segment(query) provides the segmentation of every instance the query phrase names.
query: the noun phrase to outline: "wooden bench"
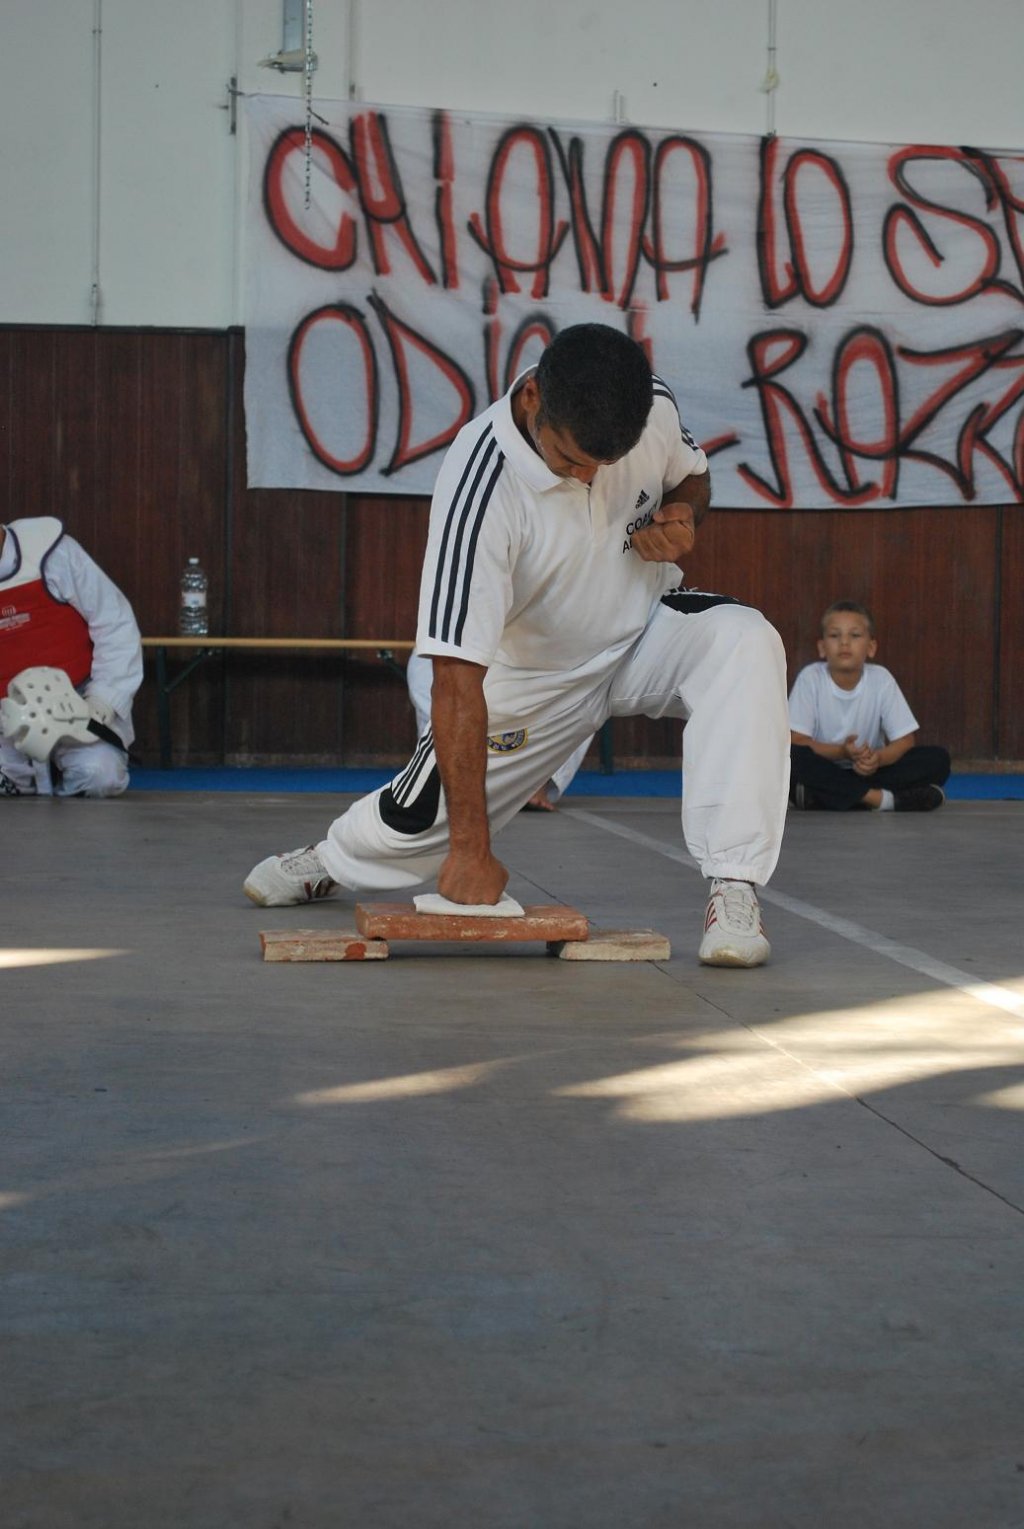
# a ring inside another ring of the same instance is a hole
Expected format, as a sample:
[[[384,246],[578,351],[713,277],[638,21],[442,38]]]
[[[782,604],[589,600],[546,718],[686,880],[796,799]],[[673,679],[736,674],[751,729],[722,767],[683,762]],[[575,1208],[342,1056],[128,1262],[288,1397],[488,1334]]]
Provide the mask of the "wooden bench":
[[[277,652],[372,652],[383,662],[402,673],[394,658],[395,651],[410,652],[415,644],[410,639],[356,639],[175,636],[142,637],[142,649],[154,651],[156,669],[160,767],[168,770],[173,767],[170,704],[170,695],[199,666],[219,652],[230,650]],[[168,652],[189,652],[193,655],[172,678],[168,673]]]
[[[160,768],[169,769],[173,767],[170,710],[170,694],[203,662],[222,650],[245,650],[275,652],[302,651],[372,652],[379,659],[404,677],[404,672],[394,661],[395,652],[411,652],[415,643],[409,639],[355,639],[176,636],[142,637],[142,647],[154,651],[156,668]],[[607,774],[615,773],[611,721],[607,721],[598,734],[601,772]],[[168,677],[167,656],[169,651],[191,651],[194,655],[172,679]]]

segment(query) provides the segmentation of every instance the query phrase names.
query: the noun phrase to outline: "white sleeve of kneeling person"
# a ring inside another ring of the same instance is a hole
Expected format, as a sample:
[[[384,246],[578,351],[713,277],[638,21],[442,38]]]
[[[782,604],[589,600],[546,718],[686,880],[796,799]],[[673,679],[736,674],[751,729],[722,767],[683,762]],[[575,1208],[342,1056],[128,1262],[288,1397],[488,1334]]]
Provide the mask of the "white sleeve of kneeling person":
[[[74,539],[65,535],[51,553],[46,566],[46,582],[56,596],[69,602],[87,622],[94,649],[91,675],[85,691],[109,702],[118,717],[126,721],[130,716],[133,699],[144,677],[141,637],[131,605],[123,593]]]

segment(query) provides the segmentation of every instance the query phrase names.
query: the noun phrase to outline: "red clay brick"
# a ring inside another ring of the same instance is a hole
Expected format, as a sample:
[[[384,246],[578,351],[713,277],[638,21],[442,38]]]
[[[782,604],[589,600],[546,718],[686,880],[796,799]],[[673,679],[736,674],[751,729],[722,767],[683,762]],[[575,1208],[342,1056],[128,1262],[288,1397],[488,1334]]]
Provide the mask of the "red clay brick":
[[[370,939],[353,930],[323,929],[286,929],[259,932],[265,962],[353,961],[386,959],[390,953],[386,941]]]
[[[587,940],[589,925],[586,916],[576,910],[559,905],[538,905],[525,907],[523,916],[501,917],[417,913],[413,903],[381,903],[356,904],[355,912],[357,929],[364,936],[391,940],[482,941],[521,943],[533,941]]]
[[[585,942],[569,941],[549,943],[549,952],[564,960],[587,961],[659,961],[669,959],[671,953],[670,942],[666,937],[649,929],[628,931],[622,930],[607,930],[591,927],[588,938]]]

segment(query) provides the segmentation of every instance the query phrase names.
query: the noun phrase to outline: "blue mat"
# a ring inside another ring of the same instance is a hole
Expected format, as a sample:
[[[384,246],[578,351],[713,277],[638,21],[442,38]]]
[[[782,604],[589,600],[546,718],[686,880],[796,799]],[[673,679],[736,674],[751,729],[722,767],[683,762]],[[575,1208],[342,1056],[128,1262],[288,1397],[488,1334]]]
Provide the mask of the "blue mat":
[[[291,793],[314,792],[362,794],[385,784],[396,771],[379,769],[183,767],[167,771],[136,768],[131,771],[131,788],[143,791],[217,791],[255,793]],[[568,797],[606,796],[619,797],[675,797],[680,791],[679,771],[623,771],[607,774],[596,771],[580,771],[567,792]],[[953,775],[944,787],[949,800],[1024,800],[1024,775],[974,774]]]

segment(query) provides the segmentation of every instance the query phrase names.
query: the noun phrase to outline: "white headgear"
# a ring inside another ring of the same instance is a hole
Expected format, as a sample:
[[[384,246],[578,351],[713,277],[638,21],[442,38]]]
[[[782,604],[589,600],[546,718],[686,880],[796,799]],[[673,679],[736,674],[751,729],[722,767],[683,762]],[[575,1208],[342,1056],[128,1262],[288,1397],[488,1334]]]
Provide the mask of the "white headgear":
[[[91,744],[98,740],[88,701],[77,693],[65,671],[54,667],[38,666],[24,669],[10,681],[7,695],[0,703],[0,734],[27,756],[39,762],[46,762],[56,744],[64,742]]]

